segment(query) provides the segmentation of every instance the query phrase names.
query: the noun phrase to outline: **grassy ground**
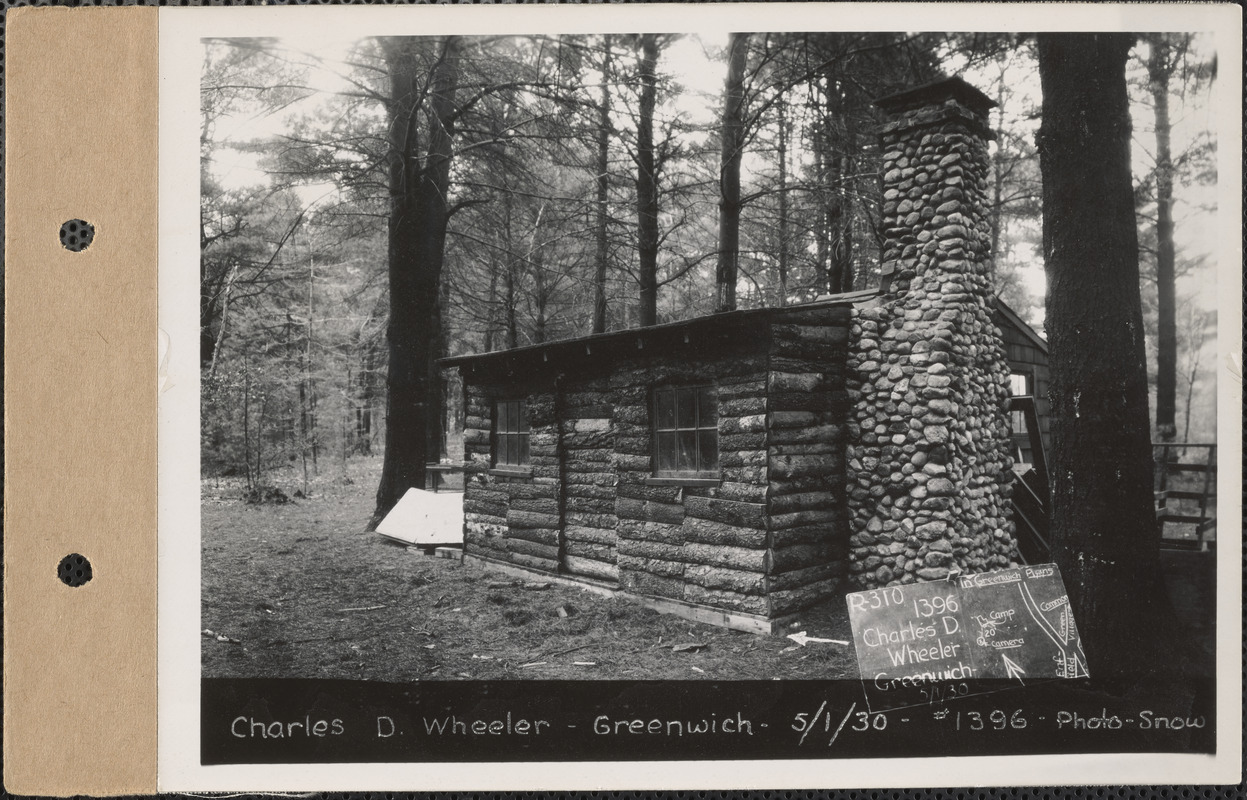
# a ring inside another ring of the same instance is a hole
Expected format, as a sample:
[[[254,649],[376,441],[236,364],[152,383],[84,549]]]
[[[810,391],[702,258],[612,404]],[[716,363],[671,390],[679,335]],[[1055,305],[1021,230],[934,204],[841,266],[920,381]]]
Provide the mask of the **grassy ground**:
[[[348,466],[349,485],[338,475],[313,482],[309,498],[282,505],[247,505],[240,500],[243,488],[234,481],[207,479],[203,482],[203,595],[201,639],[204,677],[299,677],[409,681],[423,679],[808,679],[858,676],[851,645],[811,643],[802,648],[787,638],[734,632],[657,613],[626,600],[611,600],[574,588],[519,581],[474,566],[409,551],[362,529],[371,512],[380,459],[355,459]],[[797,628],[815,637],[851,640],[843,602],[812,610]],[[279,484],[290,496],[300,485],[293,474]]]
[[[578,589],[515,580],[478,567],[410,551],[362,529],[372,510],[380,458],[349,461],[345,476],[338,471],[312,482],[310,497],[282,505],[247,505],[238,480],[203,480],[203,573],[202,648],[204,677],[301,677],[406,681],[426,679],[705,679],[710,680],[856,678],[853,646],[814,642],[802,648],[787,638],[734,632],[653,612],[625,599],[610,600]],[[1215,553],[1169,552],[1163,558],[1167,585],[1180,624],[1190,637],[1184,648],[1188,674],[1211,674],[1215,641]],[[843,602],[832,602],[808,612],[793,631],[805,630],[810,636],[850,641],[851,635]],[[300,475],[293,472],[276,480],[288,496],[301,488]]]

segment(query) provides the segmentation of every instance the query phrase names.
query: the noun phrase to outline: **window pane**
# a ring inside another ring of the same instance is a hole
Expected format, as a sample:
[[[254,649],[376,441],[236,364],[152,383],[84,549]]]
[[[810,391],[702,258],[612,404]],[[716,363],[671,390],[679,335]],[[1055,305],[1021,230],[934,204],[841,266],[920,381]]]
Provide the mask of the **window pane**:
[[[716,426],[717,414],[716,404],[717,394],[714,389],[706,387],[696,390],[698,405],[698,427],[705,428],[711,428]]]
[[[676,434],[678,449],[676,461],[676,470],[681,472],[688,471],[693,471],[697,470],[696,453],[696,431],[681,431]]]
[[[1030,375],[1025,373],[1014,373],[1010,375],[1011,396],[1023,396],[1032,394],[1029,386],[1030,380]]]
[[[711,430],[700,430],[697,435],[699,454],[699,464],[698,469],[702,471],[718,471],[718,456],[717,431]]]
[[[528,433],[529,429],[527,406],[523,400],[516,403],[517,427],[518,431],[522,433]]]
[[[510,434],[503,434],[501,438],[503,443],[502,454],[502,463],[508,465],[514,464],[515,452],[515,446],[514,437]]]
[[[670,472],[676,470],[675,449],[676,451],[675,438],[675,434],[669,433],[659,433],[657,437],[657,451],[656,455],[657,465],[657,470],[661,472]]]
[[[656,411],[656,427],[660,429],[671,429],[675,428],[674,403],[674,390],[665,389],[656,391],[655,395]]]
[[[676,389],[676,417],[677,427],[684,428],[691,428],[696,426],[696,390],[690,389]]]
[[[530,463],[529,446],[529,436],[525,434],[518,435],[518,454],[516,463],[520,465],[525,465]]]

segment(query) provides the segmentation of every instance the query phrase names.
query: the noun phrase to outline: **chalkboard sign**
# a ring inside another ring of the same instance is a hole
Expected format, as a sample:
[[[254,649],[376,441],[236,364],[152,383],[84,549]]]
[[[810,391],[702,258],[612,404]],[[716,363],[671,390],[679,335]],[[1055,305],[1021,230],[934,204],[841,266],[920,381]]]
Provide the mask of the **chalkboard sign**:
[[[871,707],[888,708],[930,702],[1042,680],[1088,677],[1086,661],[1060,573],[1054,564],[1046,564],[956,577],[952,580],[899,585],[853,593],[846,596],[860,672]]]

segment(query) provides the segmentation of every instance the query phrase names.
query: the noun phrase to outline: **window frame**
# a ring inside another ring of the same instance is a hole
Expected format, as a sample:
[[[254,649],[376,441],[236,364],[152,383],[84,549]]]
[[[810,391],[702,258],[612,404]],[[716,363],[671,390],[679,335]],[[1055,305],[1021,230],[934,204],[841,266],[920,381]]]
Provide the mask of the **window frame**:
[[[530,443],[531,429],[528,418],[527,399],[522,397],[496,397],[492,403],[490,469],[491,474],[506,475],[531,476],[532,472]],[[507,406],[514,406],[516,423],[513,430],[506,422]],[[515,441],[516,456],[514,461],[508,461],[509,441]]]
[[[713,383],[694,383],[690,384],[663,384],[651,388],[649,401],[651,436],[651,473],[646,482],[651,485],[714,486],[721,482],[721,457],[718,426],[718,387]],[[679,435],[692,433],[695,467],[703,467],[701,460],[704,453],[702,437],[713,432],[713,469],[662,469],[663,456],[661,440],[665,434],[672,435],[670,461],[679,462]],[[681,393],[691,393],[693,397],[691,406],[694,411],[694,425],[683,426],[679,411]],[[671,398],[671,426],[661,425],[660,397],[668,393]],[[713,418],[708,425],[702,415],[706,401],[713,410]]]

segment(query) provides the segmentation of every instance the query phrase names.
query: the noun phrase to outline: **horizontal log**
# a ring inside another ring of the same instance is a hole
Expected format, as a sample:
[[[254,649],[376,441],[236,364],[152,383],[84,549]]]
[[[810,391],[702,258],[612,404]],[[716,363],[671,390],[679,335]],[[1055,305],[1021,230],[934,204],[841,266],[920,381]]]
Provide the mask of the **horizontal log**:
[[[743,594],[760,595],[764,593],[766,585],[765,576],[759,573],[731,569],[699,564],[690,564],[684,570],[683,575],[688,582],[707,588],[728,590]]]
[[[768,468],[764,463],[760,466],[745,465],[729,467],[725,465],[721,468],[721,477],[724,483],[751,484],[765,489],[768,481]],[[751,458],[748,460],[752,463],[755,459]]]
[[[831,491],[820,491],[783,493],[783,483],[772,488],[772,492],[768,501],[770,514],[781,514],[799,511],[828,509],[843,504],[843,500],[838,501],[835,493]]]
[[[563,553],[579,557],[595,559],[604,563],[612,564],[616,563],[616,548],[612,545],[599,544],[568,539],[563,542]]]
[[[545,483],[538,483],[528,480],[521,480],[496,486],[504,491],[510,500],[539,498],[552,499],[556,497],[557,491],[557,485]]]
[[[619,582],[622,588],[634,593],[676,599],[682,599],[685,589],[685,584],[682,579],[643,571],[634,571],[625,569],[620,564]]]
[[[508,554],[510,562],[533,569],[553,573],[558,571],[558,561],[514,552]]]
[[[618,539],[617,552],[620,559],[624,556],[653,559],[675,562],[683,562],[682,545],[665,543],[659,541],[622,538]]]
[[[814,455],[772,455],[767,459],[771,479],[780,481],[792,478],[815,476],[825,476],[843,468],[843,457],[836,453]]]
[[[615,501],[616,493],[613,486],[602,486],[590,484],[568,484],[565,489],[565,498],[578,498]]]
[[[757,432],[725,434],[721,433],[718,438],[720,451],[751,451],[764,449],[767,445],[767,438],[764,431]]]
[[[809,411],[777,410],[772,409],[767,415],[768,426],[773,432],[777,429],[804,429],[819,425],[826,421],[827,416],[822,413]]]
[[[564,516],[567,525],[613,530],[616,526],[617,520],[614,514],[594,514],[582,512],[568,511]]]
[[[797,373],[817,371],[824,375],[836,385],[842,384],[845,377],[845,368],[842,362],[847,354],[847,348],[843,348],[838,356],[835,349],[821,348],[816,357],[809,357],[772,352],[769,364],[770,370]]]
[[[617,522],[616,530],[620,539],[643,540],[678,545],[685,541],[684,526],[650,521],[641,521],[622,518]]]
[[[766,415],[761,414],[738,417],[721,417],[718,421],[718,429],[721,435],[745,433],[761,433],[765,431],[766,423]]]
[[[844,512],[838,509],[829,508],[827,509],[812,509],[771,515],[770,525],[773,532],[789,528],[813,525],[831,525],[834,521],[843,520],[845,516]]]
[[[694,518],[719,522],[741,527],[748,527],[762,529],[767,528],[765,504],[744,502],[716,497],[706,497],[691,495],[686,497],[683,505],[685,516]]]
[[[817,443],[825,443],[838,444],[844,440],[846,432],[845,426],[836,424],[813,424],[795,428],[778,428],[772,430],[769,439],[769,445],[774,448],[778,446]]]
[[[759,484],[724,480],[718,488],[718,496],[726,499],[747,502],[760,503],[765,501],[767,490],[766,483]]]
[[[753,396],[744,396],[736,399],[720,400],[720,406],[719,410],[720,416],[727,416],[740,417],[761,414],[765,414],[767,410],[767,399],[764,393]]]
[[[562,438],[562,445],[569,450],[590,449],[607,448],[612,446],[613,434],[609,431],[595,431],[593,432],[583,432],[565,433]]]
[[[545,528],[512,528],[508,530],[506,537],[508,541],[515,540],[522,540],[556,547],[559,543],[559,531]]]
[[[507,548],[509,552],[522,554],[557,561],[559,554],[559,546],[510,537],[507,541]]]
[[[770,605],[766,597],[743,594],[726,590],[707,588],[694,584],[687,584],[683,594],[683,599],[689,602],[721,609],[739,612],[766,615]]]
[[[820,392],[828,389],[828,383],[822,372],[812,371],[794,373],[794,372],[771,371],[768,376],[769,390],[772,394],[786,392]]]
[[[769,397],[769,408],[774,411],[795,411],[828,412],[833,409],[832,393],[826,390],[805,392],[797,391],[772,392]]]
[[[684,545],[679,556],[688,563],[727,567],[740,570],[756,572],[766,572],[769,565],[768,551],[764,549],[753,549],[721,545],[692,543]]]
[[[617,495],[622,498],[629,498],[637,500],[652,501],[663,503],[680,503],[681,487],[677,486],[651,486],[641,482],[648,477],[648,472],[637,480],[621,480],[616,489]]]
[[[513,508],[507,514],[507,524],[512,530],[519,529],[545,529],[556,530],[561,527],[559,517],[554,514],[517,510]]]
[[[593,469],[586,469],[582,467],[590,465],[576,465],[568,464],[565,473],[566,483],[570,486],[579,486],[583,485],[605,487],[613,487],[617,480],[614,472],[599,469],[603,465],[597,464],[592,465]]]
[[[490,532],[490,535],[504,535],[507,529],[505,518],[469,513],[465,515],[465,529],[467,529]]]
[[[604,514],[614,513],[615,500],[610,498],[589,498],[574,496],[568,496],[564,502],[565,511]]]
[[[613,546],[619,536],[614,529],[606,529],[574,525],[567,525],[563,531],[566,541],[572,541],[587,542]]]
[[[621,575],[621,582],[624,572],[635,572],[672,577],[682,576],[683,572],[687,565],[683,562],[637,556],[632,556],[622,553],[617,553],[617,562]]]
[[[720,401],[725,401],[751,397],[759,397],[764,395],[766,390],[765,373],[756,375],[745,376],[732,380],[720,381],[717,388],[717,393]]]
[[[734,526],[720,522],[702,519],[686,518],[681,528],[682,536],[685,541],[713,545],[723,545],[756,549],[765,547],[767,543],[767,534],[765,530],[755,528]]]
[[[627,424],[640,425],[649,425],[649,411],[647,405],[639,405],[619,404],[615,406],[612,420],[617,425]]]
[[[773,592],[770,595],[771,612],[776,615],[794,612],[815,605],[836,595],[840,592],[841,578],[831,578],[797,588]]]
[[[831,547],[832,559],[841,559],[847,555],[849,530],[847,520],[838,520],[832,523],[827,523],[795,527],[771,531],[771,543],[773,548],[782,548],[794,545],[817,543]]]
[[[772,347],[772,353],[774,357],[801,361],[818,364],[826,364],[843,363],[847,353],[847,346],[833,343],[806,341],[775,341]]]
[[[843,573],[843,563],[838,561],[783,572],[770,576],[768,586],[770,591],[779,591],[797,588],[839,576]]]
[[[584,558],[568,554],[564,556],[563,563],[567,573],[575,575],[581,575],[609,582],[618,582],[619,572],[617,565],[590,558]]]
[[[778,494],[790,494],[815,491],[833,491],[839,486],[843,485],[843,471],[833,470],[825,473],[816,472],[798,475],[790,475],[781,477],[773,474],[771,482],[772,491]]]
[[[488,484],[480,484],[473,482],[465,487],[465,497],[468,497],[488,502],[508,502],[510,498],[509,494],[502,488],[495,487]]]
[[[651,458],[648,451],[644,455],[638,454],[630,454],[617,452],[613,454],[612,465],[619,470],[627,470],[648,473],[651,467]]]
[[[487,502],[478,500],[472,497],[465,497],[463,501],[463,509],[465,513],[473,513],[497,517],[505,518],[509,505],[505,502]]]
[[[510,501],[510,511],[534,512],[544,514],[557,516],[559,512],[559,505],[557,499],[547,498],[516,498]]]
[[[618,497],[615,502],[614,512],[619,519],[629,519],[658,522],[677,525],[683,521],[685,514],[684,506],[677,503],[668,503],[651,500],[640,500],[629,497]]]
[[[829,563],[834,560],[834,549],[829,543],[820,542],[816,543],[794,545],[782,548],[776,547],[771,551],[771,574]]]

